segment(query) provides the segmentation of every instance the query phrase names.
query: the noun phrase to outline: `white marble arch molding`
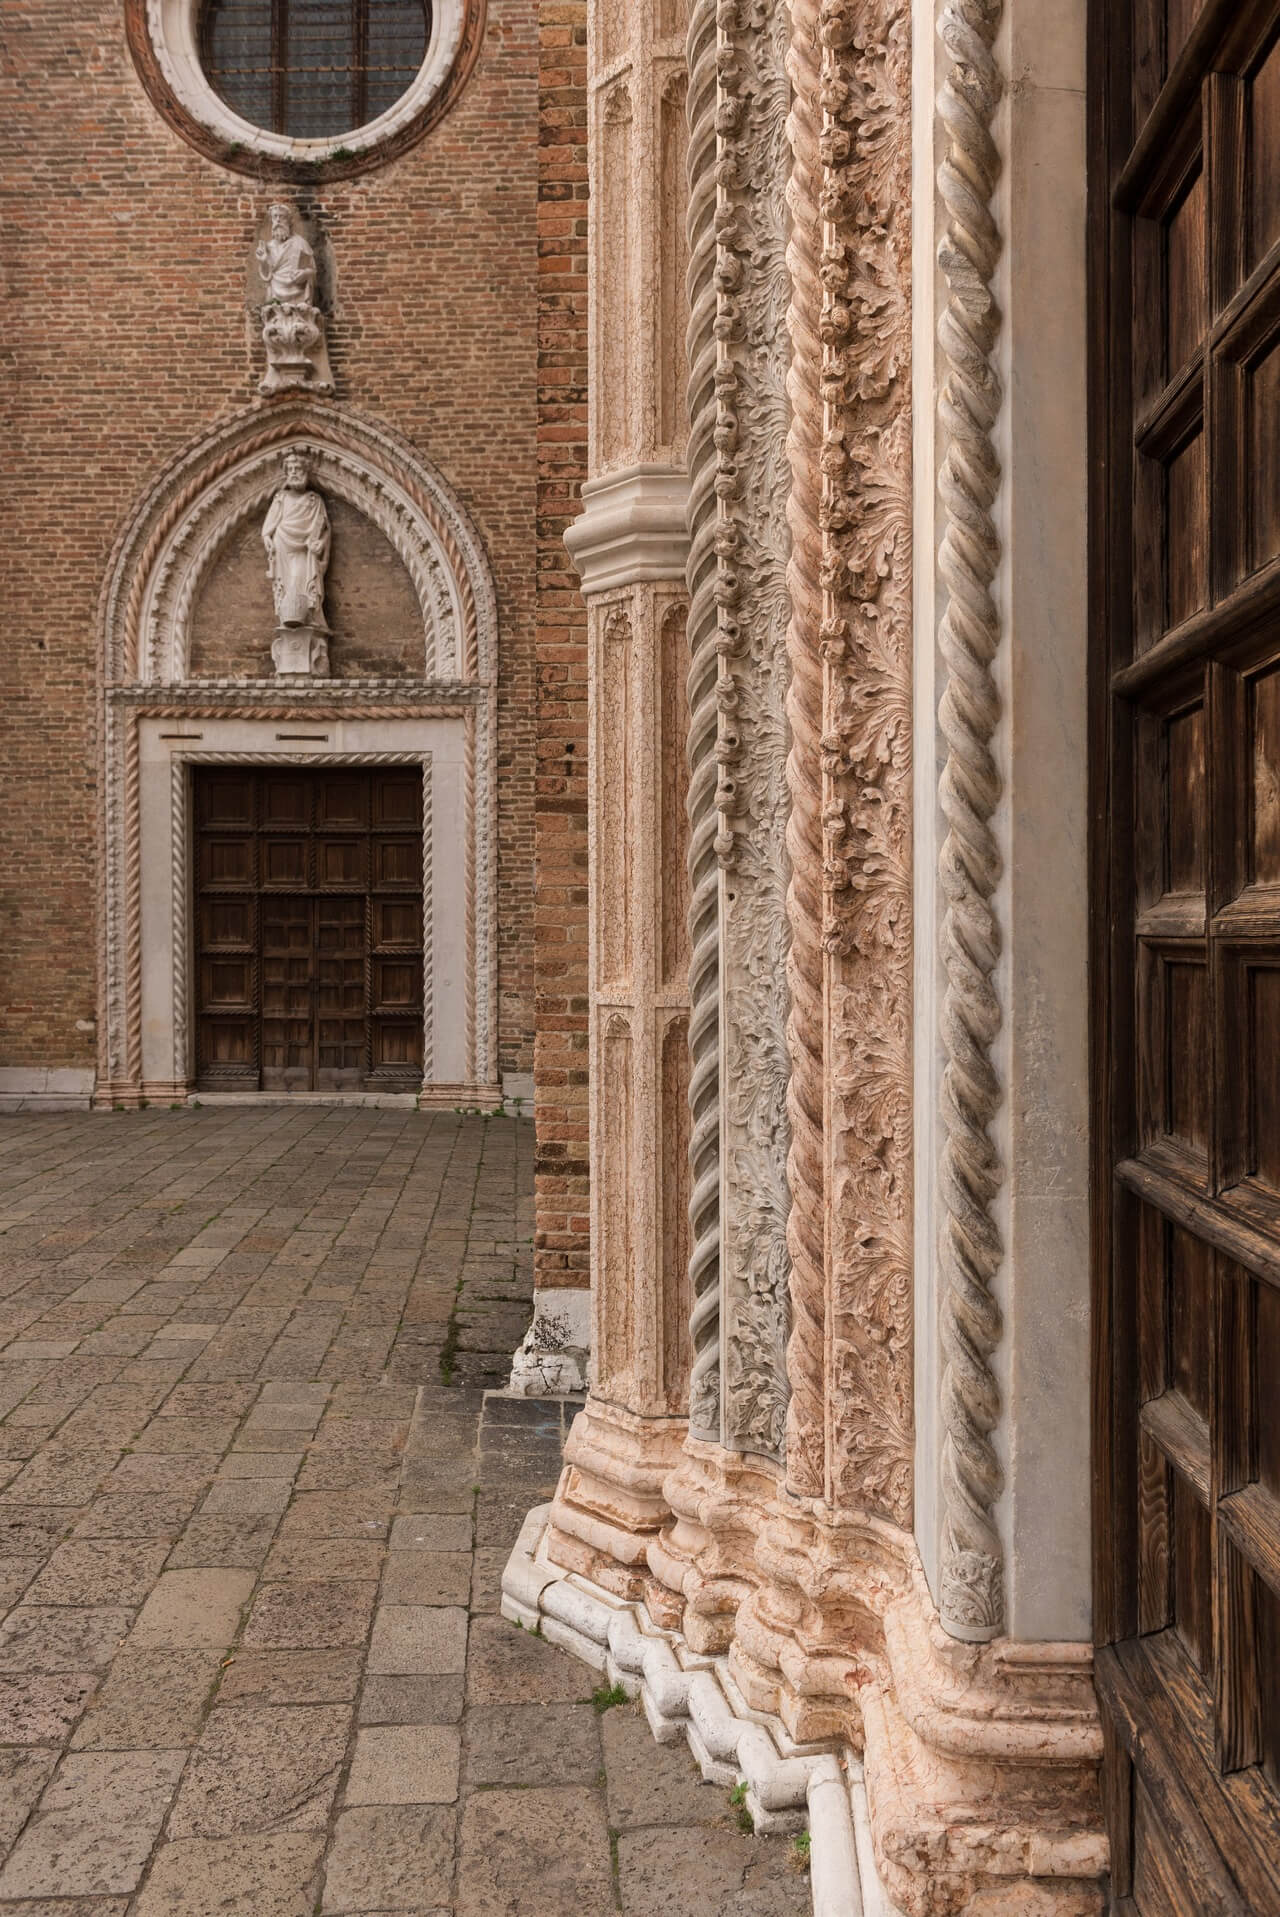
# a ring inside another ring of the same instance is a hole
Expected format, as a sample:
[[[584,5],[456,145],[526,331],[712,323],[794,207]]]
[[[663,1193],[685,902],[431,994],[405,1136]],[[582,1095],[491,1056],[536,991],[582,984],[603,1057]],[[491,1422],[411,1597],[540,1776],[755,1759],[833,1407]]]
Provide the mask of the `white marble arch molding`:
[[[318,491],[346,501],[379,528],[402,560],[414,584],[423,618],[423,681],[496,685],[497,613],[492,576],[480,537],[446,482],[406,441],[386,427],[309,399],[292,405],[247,411],[229,420],[179,455],[154,481],[115,545],[102,603],[102,656],[104,684],[179,684],[187,680],[191,615],[202,580],[229,538],[277,490],[284,453],[298,450],[309,460]]]

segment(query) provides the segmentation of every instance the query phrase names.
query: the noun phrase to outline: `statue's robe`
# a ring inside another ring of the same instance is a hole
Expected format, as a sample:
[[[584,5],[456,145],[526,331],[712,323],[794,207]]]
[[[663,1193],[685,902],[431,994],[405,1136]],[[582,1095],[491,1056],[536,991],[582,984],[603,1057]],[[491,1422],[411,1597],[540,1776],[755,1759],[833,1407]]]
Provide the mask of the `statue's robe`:
[[[323,607],[325,577],[330,551],[330,524],[323,499],[314,491],[293,491],[285,487],[274,496],[262,530],[279,626],[311,626],[327,631]]]
[[[315,253],[304,236],[295,234],[285,241],[266,240],[257,250],[260,272],[265,284],[265,300],[288,305],[308,305],[312,304],[316,271]]]

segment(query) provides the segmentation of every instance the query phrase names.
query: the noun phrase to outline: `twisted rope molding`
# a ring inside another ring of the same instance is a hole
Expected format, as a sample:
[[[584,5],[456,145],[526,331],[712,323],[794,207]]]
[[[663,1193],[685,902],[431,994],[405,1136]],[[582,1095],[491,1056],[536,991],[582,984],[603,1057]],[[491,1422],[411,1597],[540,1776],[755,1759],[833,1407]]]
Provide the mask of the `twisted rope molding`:
[[[1004,1251],[992,1211],[1004,1171],[989,1132],[1002,1096],[991,1052],[1002,1021],[993,979],[1002,940],[992,901],[1002,867],[991,821],[1003,787],[992,746],[1001,707],[992,668],[1002,639],[992,588],[1001,550],[993,513],[1001,476],[992,438],[1003,395],[993,360],[1001,319],[991,288],[1002,241],[990,208],[1001,164],[991,129],[1003,86],[993,50],[1003,0],[947,0],[937,27],[950,64],[937,106],[949,142],[936,176],[947,219],[937,256],[949,290],[938,331],[946,372],[938,413],[947,448],[938,478],[945,523],[938,561],[947,596],[938,643],[949,674],[938,720],[948,748],[938,796],[948,829],[938,860],[946,907],[940,938],[946,982],[940,1021],[946,1060],[939,1103],[946,1140],[939,1165],[942,1211],[940,1233],[944,1516],[939,1611],[948,1632],[971,1642],[993,1638],[1005,1627],[1003,1550],[993,1514],[1004,1480],[991,1436],[1001,1415],[1000,1393],[990,1362],[1004,1329],[992,1288]]]
[[[689,438],[688,447],[690,545],[686,575],[689,593],[688,760],[690,1005],[690,1257],[691,1337],[690,1430],[696,1435],[718,1441],[720,1431],[720,951],[717,787],[719,610],[717,592],[720,559],[716,269],[718,61],[717,0],[693,0],[687,43],[689,318],[687,333]]]
[[[819,335],[822,241],[819,195],[820,64],[818,0],[791,0],[792,35],[788,64],[794,95],[789,127],[793,163],[788,195],[793,224],[788,259],[794,289],[787,320],[793,351],[788,387],[793,412],[788,442],[792,481],[788,514],[793,540],[787,580],[793,605],[787,644],[792,676],[786,705],[793,740],[787,768],[792,808],[785,837],[791,870],[788,900],[792,937],[787,970],[791,999],[788,1034],[791,1069],[788,1103],[792,1140],[788,1161],[791,1329],[786,1356],[790,1392],[786,1445],[787,1487],[800,1496],[821,1497],[825,1484],[824,1391],[825,1334],[824,1009],[824,843],[821,758],[824,682],[819,643],[823,614],[821,504],[823,436],[822,347]]]

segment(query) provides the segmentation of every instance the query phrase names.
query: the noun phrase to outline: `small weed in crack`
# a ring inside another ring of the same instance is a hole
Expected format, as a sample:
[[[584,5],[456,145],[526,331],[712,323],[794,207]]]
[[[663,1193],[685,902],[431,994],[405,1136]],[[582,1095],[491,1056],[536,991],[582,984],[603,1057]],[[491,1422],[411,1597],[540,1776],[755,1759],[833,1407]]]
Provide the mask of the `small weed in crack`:
[[[622,1684],[615,1684],[597,1689],[592,1694],[592,1705],[597,1714],[603,1715],[609,1710],[625,1704],[628,1700],[628,1695]]]

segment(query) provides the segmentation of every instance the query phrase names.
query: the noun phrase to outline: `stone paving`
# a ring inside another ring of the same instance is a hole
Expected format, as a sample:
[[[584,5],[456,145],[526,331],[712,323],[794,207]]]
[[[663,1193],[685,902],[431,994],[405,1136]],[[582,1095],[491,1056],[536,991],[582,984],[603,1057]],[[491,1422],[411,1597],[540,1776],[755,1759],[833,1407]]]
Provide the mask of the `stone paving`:
[[[590,1669],[499,1618],[498,1580],[525,1511],[553,1488],[568,1408],[495,1397],[528,1318],[531,1281],[532,1127],[518,1120],[336,1108],[264,1107],[0,1119],[0,1779],[0,1917],[596,1917],[800,1917],[810,1901],[791,1846],[746,1835],[725,1793],[702,1784],[685,1749],[659,1749],[631,1705],[613,1706]]]

